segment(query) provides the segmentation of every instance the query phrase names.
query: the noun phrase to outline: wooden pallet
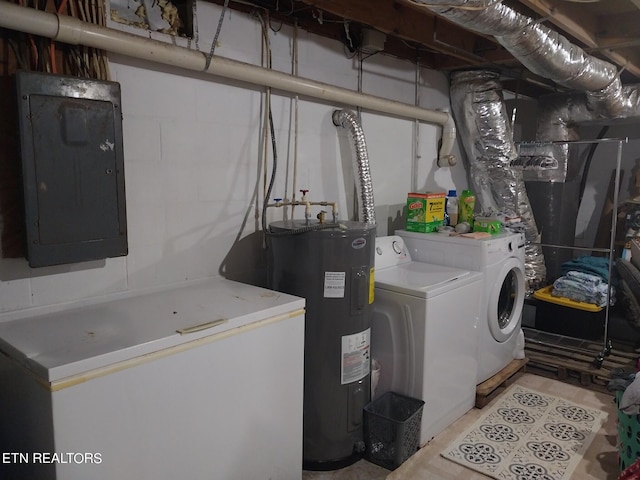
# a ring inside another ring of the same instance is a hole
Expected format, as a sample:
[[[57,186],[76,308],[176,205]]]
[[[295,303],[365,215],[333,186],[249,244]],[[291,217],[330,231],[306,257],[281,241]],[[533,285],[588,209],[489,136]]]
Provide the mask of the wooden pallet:
[[[476,394],[475,407],[482,408],[488,404],[498,393],[511,384],[518,372],[524,372],[529,359],[525,358],[512,360],[506,367],[496,374],[480,384],[476,388]]]
[[[525,345],[525,353],[529,360],[529,365],[534,373],[555,377],[560,380],[567,381],[594,388],[599,391],[607,391],[606,387],[611,377],[611,370],[621,368],[634,371],[638,353],[624,352],[613,349],[608,356],[605,356],[601,366],[597,366],[595,359],[602,350],[601,345],[585,343],[580,349],[571,346],[527,341]]]

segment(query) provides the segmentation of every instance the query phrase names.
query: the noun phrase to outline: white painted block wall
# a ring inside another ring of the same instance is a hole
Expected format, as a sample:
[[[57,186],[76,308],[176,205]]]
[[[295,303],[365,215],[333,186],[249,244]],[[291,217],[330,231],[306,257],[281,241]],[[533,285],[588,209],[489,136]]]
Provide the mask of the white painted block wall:
[[[263,88],[192,72],[188,72],[118,56],[109,57],[113,79],[121,84],[129,245],[129,256],[79,264],[30,269],[24,259],[0,259],[0,321],[22,316],[26,310],[59,308],[69,302],[93,300],[222,274],[259,284],[264,280],[264,257],[259,214],[264,188],[264,169],[260,155],[263,141],[261,137]],[[466,176],[462,160],[453,168],[438,169],[435,165],[440,127],[422,123],[419,127],[419,152],[415,152],[414,121],[365,112],[362,116],[372,174],[379,235],[387,235],[389,221],[398,219],[413,184],[421,190],[442,191],[466,187]],[[347,134],[330,121],[333,110],[346,107],[301,98],[299,102],[297,189],[309,189],[310,200],[338,201],[342,218],[352,218],[354,186],[350,152],[341,147]],[[300,31],[298,41],[299,75],[356,91],[358,87],[358,60],[346,58],[342,44]],[[376,55],[365,60],[362,70],[362,91],[410,104],[415,102],[415,65],[386,56]],[[239,12],[227,11],[215,54],[257,65],[261,64],[261,33],[259,21]],[[278,171],[272,197],[291,196],[293,161],[293,98],[276,92],[271,98],[278,148]],[[419,92],[420,105],[428,109],[449,108],[448,81],[444,74],[422,68]],[[274,68],[290,74],[292,67],[293,31],[284,25],[278,33],[270,32]],[[208,52],[218,21],[221,7],[204,2],[197,3],[200,49]],[[282,211],[269,210],[268,221],[281,219]],[[414,179],[411,174],[414,156],[419,156]],[[272,167],[270,139],[267,175]]]

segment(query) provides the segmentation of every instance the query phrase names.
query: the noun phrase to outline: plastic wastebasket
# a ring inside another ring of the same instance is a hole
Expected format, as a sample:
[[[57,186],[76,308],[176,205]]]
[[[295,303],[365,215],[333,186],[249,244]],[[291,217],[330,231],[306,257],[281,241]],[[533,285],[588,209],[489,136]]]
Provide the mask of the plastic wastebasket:
[[[422,413],[424,401],[393,392],[387,392],[364,407],[364,425],[363,429],[366,448],[364,456],[367,460],[390,470],[397,468],[417,450],[419,441]]]

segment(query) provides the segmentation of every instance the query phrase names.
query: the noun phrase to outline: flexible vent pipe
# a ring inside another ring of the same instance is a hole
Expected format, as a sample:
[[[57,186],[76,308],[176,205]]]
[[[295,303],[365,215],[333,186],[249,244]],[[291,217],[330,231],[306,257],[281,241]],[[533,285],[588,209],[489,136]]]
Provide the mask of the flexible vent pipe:
[[[367,224],[375,224],[375,211],[372,181],[371,177],[366,143],[364,133],[355,113],[345,110],[335,110],[332,117],[334,125],[344,128],[348,131],[351,139],[354,152],[355,161],[354,165],[354,174],[356,177],[356,187],[359,203],[359,220]]]
[[[451,116],[446,112],[422,108],[304,78],[229,59],[215,55],[206,71],[206,54],[201,52],[81,21],[72,17],[41,11],[0,0],[0,27],[49,38],[59,42],[96,48],[144,60],[210,74],[326,101],[335,102],[404,118],[414,119],[443,127],[443,140],[438,161],[450,165],[455,130]]]

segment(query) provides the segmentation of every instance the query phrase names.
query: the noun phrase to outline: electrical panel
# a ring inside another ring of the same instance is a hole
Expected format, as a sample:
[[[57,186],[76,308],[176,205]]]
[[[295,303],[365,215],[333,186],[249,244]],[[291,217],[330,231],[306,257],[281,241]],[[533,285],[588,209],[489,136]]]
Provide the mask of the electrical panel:
[[[127,255],[128,251],[127,236],[120,85],[118,83],[33,72],[17,72],[16,81],[25,212],[26,236],[26,257],[31,267],[71,263]]]

